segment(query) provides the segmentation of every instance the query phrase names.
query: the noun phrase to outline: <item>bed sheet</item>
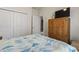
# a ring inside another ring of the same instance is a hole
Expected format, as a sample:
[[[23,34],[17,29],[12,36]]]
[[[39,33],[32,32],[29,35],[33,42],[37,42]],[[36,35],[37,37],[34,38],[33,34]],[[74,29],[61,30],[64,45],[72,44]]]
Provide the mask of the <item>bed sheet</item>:
[[[4,40],[0,41],[0,52],[76,52],[77,51],[76,48],[72,47],[72,46],[67,44],[67,43],[59,41],[55,39],[50,38],[39,34],[34,34],[26,36],[25,36],[9,39],[11,40]]]

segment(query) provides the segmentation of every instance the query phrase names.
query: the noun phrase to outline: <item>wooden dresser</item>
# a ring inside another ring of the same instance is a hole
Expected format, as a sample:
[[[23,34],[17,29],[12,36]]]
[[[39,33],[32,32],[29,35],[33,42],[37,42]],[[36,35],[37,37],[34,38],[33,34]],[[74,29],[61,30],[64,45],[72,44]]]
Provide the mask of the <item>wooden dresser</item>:
[[[63,41],[67,43],[70,43],[70,19],[68,17],[64,17],[62,18],[50,19],[48,21],[48,36],[52,38],[56,38],[55,39]]]

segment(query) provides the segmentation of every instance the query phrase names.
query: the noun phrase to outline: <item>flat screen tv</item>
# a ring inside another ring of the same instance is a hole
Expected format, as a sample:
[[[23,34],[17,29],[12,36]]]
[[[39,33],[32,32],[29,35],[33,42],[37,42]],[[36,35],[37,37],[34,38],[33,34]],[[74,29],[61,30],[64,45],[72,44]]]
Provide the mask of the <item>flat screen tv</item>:
[[[67,9],[62,9],[55,12],[55,18],[65,17],[69,17],[70,15],[70,8],[65,8]]]

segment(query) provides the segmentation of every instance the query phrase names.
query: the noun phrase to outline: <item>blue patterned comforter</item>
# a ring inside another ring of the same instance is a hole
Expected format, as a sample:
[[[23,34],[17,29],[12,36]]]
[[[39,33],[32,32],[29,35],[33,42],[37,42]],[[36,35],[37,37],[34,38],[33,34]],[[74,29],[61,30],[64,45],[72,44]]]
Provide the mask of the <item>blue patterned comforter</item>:
[[[44,36],[43,36],[39,34],[32,34],[34,35],[23,36],[25,37],[14,38],[10,40],[3,40],[1,44],[0,42],[0,52],[76,52],[77,51],[76,48],[73,47],[65,43],[51,38]]]

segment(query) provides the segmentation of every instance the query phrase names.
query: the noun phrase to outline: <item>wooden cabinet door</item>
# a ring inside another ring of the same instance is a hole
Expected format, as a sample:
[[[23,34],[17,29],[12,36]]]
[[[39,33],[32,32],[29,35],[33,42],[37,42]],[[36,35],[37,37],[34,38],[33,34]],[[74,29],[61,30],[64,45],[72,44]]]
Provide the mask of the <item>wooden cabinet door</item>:
[[[70,28],[69,29],[70,25],[69,26],[70,21],[69,18],[63,17],[65,18],[61,18],[51,19],[48,21],[48,33],[49,37],[50,37],[63,41],[68,43],[69,41],[69,36],[70,32],[69,34],[70,30],[69,32]]]

